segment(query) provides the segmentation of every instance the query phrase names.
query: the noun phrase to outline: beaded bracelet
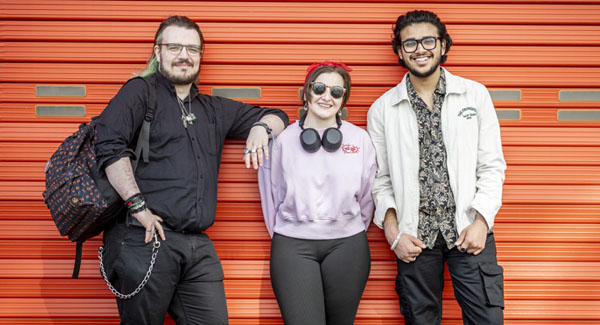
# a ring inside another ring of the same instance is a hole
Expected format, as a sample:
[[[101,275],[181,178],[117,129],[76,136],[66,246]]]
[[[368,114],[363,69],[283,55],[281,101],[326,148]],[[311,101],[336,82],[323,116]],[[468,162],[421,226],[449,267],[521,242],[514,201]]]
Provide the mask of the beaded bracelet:
[[[125,201],[125,205],[129,210],[131,207],[131,206],[144,201],[144,199],[141,193],[138,192],[127,199]]]
[[[138,213],[144,211],[146,208],[146,203],[141,193],[136,193],[129,198],[125,201],[125,205],[131,214]]]
[[[128,210],[132,211],[135,210],[139,209],[140,207],[145,206],[145,202],[143,199],[142,201],[138,201],[135,203],[129,206],[128,205]]]
[[[132,208],[129,209],[130,214],[134,214],[139,213],[145,210],[146,210],[146,205],[144,201],[142,201],[142,203],[134,209]]]

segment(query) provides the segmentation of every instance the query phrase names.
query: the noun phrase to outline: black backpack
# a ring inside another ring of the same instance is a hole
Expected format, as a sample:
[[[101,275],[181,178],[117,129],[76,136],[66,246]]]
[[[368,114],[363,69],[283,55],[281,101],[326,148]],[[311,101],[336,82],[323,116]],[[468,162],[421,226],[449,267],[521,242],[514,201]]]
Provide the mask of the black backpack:
[[[82,123],[77,131],[65,139],[51,157],[46,166],[46,189],[43,193],[44,200],[59,231],[62,236],[67,236],[71,241],[76,242],[76,252],[75,263],[72,277],[77,278],[79,273],[82,251],[82,243],[86,240],[100,234],[109,226],[115,222],[117,217],[123,213],[124,203],[119,195],[110,184],[104,172],[98,169],[95,150],[96,131],[95,126],[96,116],[88,124]],[[132,79],[140,78],[145,81],[148,87],[148,105],[143,123],[140,129],[135,152],[137,158],[131,162],[135,173],[140,156],[145,162],[149,162],[149,142],[150,126],[156,106],[156,87],[146,78],[137,77]]]

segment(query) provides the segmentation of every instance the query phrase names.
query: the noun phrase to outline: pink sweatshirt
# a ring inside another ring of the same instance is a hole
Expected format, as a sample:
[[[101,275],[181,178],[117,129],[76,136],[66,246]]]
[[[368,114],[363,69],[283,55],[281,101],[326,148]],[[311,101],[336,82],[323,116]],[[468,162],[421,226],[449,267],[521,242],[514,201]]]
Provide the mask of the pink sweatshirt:
[[[276,233],[289,237],[305,239],[334,239],[348,237],[367,230],[371,221],[374,209],[371,193],[371,189],[377,168],[374,147],[366,131],[344,120],[340,129],[343,135],[342,147],[332,154],[321,148],[316,153],[308,153],[303,150],[299,138],[301,131],[298,122],[287,127],[276,139],[276,146],[270,143],[271,157],[258,172],[259,186],[265,223],[271,237]],[[324,130],[318,130],[321,136]]]

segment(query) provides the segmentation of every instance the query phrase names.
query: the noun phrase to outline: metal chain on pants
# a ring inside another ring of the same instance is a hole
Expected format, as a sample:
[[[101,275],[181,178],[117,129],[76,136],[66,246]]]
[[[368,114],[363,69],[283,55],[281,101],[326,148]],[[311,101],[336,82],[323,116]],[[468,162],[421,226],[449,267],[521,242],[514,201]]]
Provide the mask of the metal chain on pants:
[[[141,291],[148,281],[151,275],[158,251],[159,246],[160,248],[160,243],[158,240],[157,235],[155,232],[151,260],[150,265],[148,270],[144,278],[138,286],[134,291],[128,294],[123,294],[117,291],[108,279],[105,272],[103,262],[103,253],[104,247],[100,245],[98,249],[98,254],[100,269],[102,276],[108,287],[115,296],[121,299],[128,299],[133,297]]]

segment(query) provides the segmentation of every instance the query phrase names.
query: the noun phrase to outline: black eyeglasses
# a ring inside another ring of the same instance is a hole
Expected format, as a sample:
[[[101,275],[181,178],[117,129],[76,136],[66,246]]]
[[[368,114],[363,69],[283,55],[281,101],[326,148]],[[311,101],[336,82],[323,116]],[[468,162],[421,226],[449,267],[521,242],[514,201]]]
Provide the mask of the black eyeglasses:
[[[176,43],[163,43],[159,45],[161,45],[166,47],[168,52],[174,55],[176,55],[180,54],[183,48],[185,47],[189,55],[196,55],[201,54],[202,51],[201,46],[195,45],[187,45]]]
[[[408,53],[412,53],[416,51],[418,47],[419,44],[421,44],[424,50],[432,50],[436,48],[439,37],[428,36],[418,40],[410,39],[403,42],[402,41],[402,46],[405,52]]]
[[[332,97],[338,99],[342,97],[346,91],[346,89],[340,86],[328,86],[321,82],[312,82],[311,85],[313,91],[316,95],[320,95],[324,93],[328,87],[330,89],[330,93]]]

